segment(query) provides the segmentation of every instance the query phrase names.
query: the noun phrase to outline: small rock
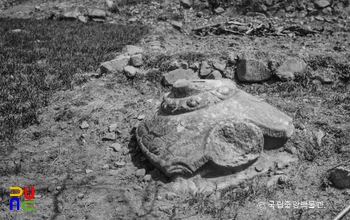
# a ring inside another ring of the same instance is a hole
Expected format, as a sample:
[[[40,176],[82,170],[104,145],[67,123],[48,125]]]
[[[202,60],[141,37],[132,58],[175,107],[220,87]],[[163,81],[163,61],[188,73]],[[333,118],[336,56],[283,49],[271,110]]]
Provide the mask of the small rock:
[[[184,61],[182,61],[180,65],[181,68],[186,70],[187,68],[188,70],[188,63]]]
[[[67,20],[76,20],[78,18],[79,14],[78,10],[72,10],[74,11],[70,11],[63,14],[62,19]]]
[[[180,30],[181,30],[183,26],[182,22],[175,21],[171,21],[170,23],[175,29]]]
[[[223,72],[224,71],[226,67],[226,63],[222,63],[216,62],[213,64],[213,67],[221,72]]]
[[[87,175],[88,174],[94,172],[94,171],[90,169],[86,169],[85,171]]]
[[[192,195],[196,195],[198,191],[198,189],[194,182],[191,180],[186,181],[188,182],[188,192]]]
[[[190,0],[180,0],[181,5],[185,8],[187,9],[191,8],[192,4],[191,4]]]
[[[295,58],[290,58],[286,60],[285,60],[281,66],[280,65],[276,71],[277,76],[283,81],[292,80],[294,79],[294,74],[303,70],[306,68],[306,63],[302,60]]]
[[[117,143],[114,143],[109,146],[111,148],[116,152],[120,152],[122,150],[122,146],[121,145]]]
[[[275,185],[277,184],[275,183],[277,183],[280,176],[272,176],[266,184],[266,187],[269,188]]]
[[[127,164],[123,161],[119,161],[117,162],[116,162],[113,164],[117,167],[123,167]]]
[[[142,114],[140,115],[139,115],[137,119],[139,120],[143,120],[145,117],[146,116]]]
[[[214,80],[218,79],[221,79],[222,77],[221,73],[217,70],[215,70],[209,74],[206,78],[207,79],[216,79]]]
[[[282,175],[284,176],[280,176],[277,181],[278,184],[281,185],[285,184],[287,182],[288,178],[286,175]]]
[[[173,192],[168,192],[165,194],[165,198],[168,200],[172,200],[177,197],[177,194]]]
[[[89,128],[89,124],[85,121],[84,120],[80,126],[81,129],[85,129]]]
[[[234,67],[228,67],[224,70],[223,75],[225,78],[234,79],[235,74],[235,70]]]
[[[108,175],[112,176],[116,176],[120,173],[119,172],[118,170],[108,170],[107,173]]]
[[[176,60],[172,62],[171,62],[169,66],[168,71],[172,71],[180,68],[180,65],[178,61]]]
[[[177,80],[181,79],[185,79],[189,80],[194,79],[199,79],[198,75],[191,69],[184,70],[182,69],[178,69],[171,71],[166,74],[163,75],[162,83],[166,86],[170,86],[174,84]]]
[[[195,71],[197,71],[199,68],[200,64],[197,62],[196,62],[192,64],[188,67],[194,70]]]
[[[97,19],[95,18],[100,19],[105,19],[107,16],[106,12],[103,10],[95,8],[93,9],[92,10],[91,8],[87,10],[87,14],[90,18]]]
[[[284,172],[280,170],[276,170],[274,173],[274,175],[281,175],[286,174]]]
[[[257,172],[261,172],[265,169],[261,166],[257,167],[256,165],[255,169]]]
[[[136,172],[135,176],[139,178],[141,178],[145,176],[146,172],[146,170],[144,169],[138,169]]]
[[[101,168],[104,170],[108,170],[109,169],[109,165],[107,164],[106,164]]]
[[[86,22],[88,21],[86,17],[82,15],[79,15],[78,18],[78,20],[84,23],[88,23]]]
[[[315,16],[315,20],[322,21],[324,21],[323,17],[319,16]]]
[[[147,182],[151,181],[152,178],[150,174],[148,174],[144,176],[144,181]]]
[[[272,74],[270,70],[268,69],[266,65],[261,62],[257,60],[249,60],[243,59],[238,63],[237,68],[237,76],[240,81],[245,82],[258,82],[267,80],[271,78]]]
[[[215,9],[214,8],[214,12],[217,14],[221,14],[225,12],[225,9],[221,8],[223,7],[219,7]]]
[[[315,7],[320,9],[330,6],[330,2],[327,0],[315,0],[314,3]]]
[[[122,72],[125,66],[129,63],[130,57],[128,56],[123,55],[119,55],[114,59],[113,60],[102,63],[100,67],[101,73],[106,73],[110,72],[113,73],[118,72]]]
[[[102,137],[102,141],[114,141],[116,138],[116,136],[114,132],[111,132],[107,133],[103,136],[105,137]]]
[[[114,123],[115,124],[111,124],[108,129],[110,133],[111,132],[115,132],[117,130],[118,126],[118,124]]]
[[[131,56],[130,60],[130,64],[135,67],[139,67],[143,65],[142,54],[136,54],[132,56]]]
[[[342,167],[338,167],[331,171],[331,172],[329,176],[329,179],[331,182],[335,187],[343,189],[344,188],[350,188],[350,169],[348,168]]]
[[[77,196],[78,199],[82,199],[84,197],[84,193],[79,193]]]
[[[136,67],[130,66],[125,66],[124,68],[124,72],[127,77],[131,78],[135,76],[137,71],[135,68]]]
[[[209,75],[212,71],[210,66],[207,61],[202,61],[199,74],[200,74],[201,77],[205,77]]]
[[[132,45],[127,45],[123,47],[122,52],[126,55],[133,56],[131,55],[141,54],[143,53],[143,49],[140,47]]]
[[[286,146],[285,151],[291,154],[296,155],[297,153],[297,149],[293,146],[289,146],[291,147],[287,147]]]
[[[321,130],[318,131],[313,134],[315,135],[318,146],[320,146],[320,148],[322,144],[322,140],[325,135],[325,133]]]

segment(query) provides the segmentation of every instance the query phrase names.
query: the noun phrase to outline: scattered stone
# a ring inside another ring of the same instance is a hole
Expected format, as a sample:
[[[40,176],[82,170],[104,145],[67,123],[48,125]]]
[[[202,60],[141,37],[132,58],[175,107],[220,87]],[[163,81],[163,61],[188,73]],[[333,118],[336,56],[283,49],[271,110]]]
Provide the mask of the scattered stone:
[[[143,65],[142,54],[136,54],[132,56],[131,56],[130,60],[130,64],[135,67],[139,67]]]
[[[101,64],[100,69],[102,74],[105,73],[112,72],[110,73],[122,72],[125,66],[129,63],[130,57],[128,56],[122,55],[120,55],[114,59],[110,61],[105,62]]]
[[[101,168],[104,170],[108,170],[109,169],[109,165],[107,164],[106,164]]]
[[[114,132],[111,132],[107,133],[103,136],[105,137],[102,137],[102,141],[114,141],[116,138],[116,136]]]
[[[196,62],[192,64],[188,67],[194,70],[195,71],[197,71],[199,68],[200,64],[197,62]]]
[[[288,180],[288,177],[285,175],[283,175],[279,177],[277,181],[278,184],[281,185],[286,184]]]
[[[297,155],[297,151],[298,152],[296,148],[293,146],[289,146],[291,147],[286,147],[285,150],[287,152],[294,155]]]
[[[124,72],[127,77],[131,78],[135,76],[137,72],[138,71],[134,68],[136,67],[130,66],[125,66],[124,68]]]
[[[85,171],[87,175],[88,174],[94,172],[94,171],[90,169],[86,169]]]
[[[139,120],[143,120],[145,117],[146,116],[142,114],[140,115],[139,115],[137,119]]]
[[[168,192],[165,194],[165,198],[168,200],[172,200],[176,198],[177,196],[177,194],[173,192]]]
[[[83,198],[85,194],[83,193],[79,193],[77,196],[78,199],[82,199]]]
[[[107,15],[105,11],[100,9],[95,8],[93,9],[91,9],[91,8],[87,10],[87,13],[88,17],[92,18],[93,19],[106,19]]]
[[[276,71],[277,76],[283,81],[293,80],[295,76],[293,75],[297,72],[299,72],[305,69],[306,68],[306,64],[304,61],[297,58],[290,58],[286,60],[285,60],[281,66],[280,65]]]
[[[286,174],[284,172],[280,170],[276,170],[274,173],[274,175],[281,175]]]
[[[207,61],[202,61],[199,74],[200,74],[201,77],[205,77],[209,75],[212,71],[210,66]]]
[[[117,130],[118,126],[118,124],[114,123],[115,124],[111,124],[108,129],[110,133],[111,132],[115,132]]]
[[[214,62],[213,65],[213,67],[221,72],[223,72],[224,71],[226,67],[226,63],[224,63]]]
[[[234,67],[228,67],[224,70],[223,75],[224,77],[230,79],[234,79],[235,74],[235,70]]]
[[[135,176],[139,178],[141,178],[145,176],[146,172],[146,170],[144,169],[138,169],[136,172]]]
[[[85,129],[89,128],[89,124],[85,121],[84,120],[80,126],[81,129]]]
[[[115,166],[121,168],[119,167],[123,167],[127,164],[123,161],[119,161],[114,163]]]
[[[174,70],[169,72],[170,73],[164,74],[162,81],[163,85],[168,86],[170,86],[174,84],[177,80],[182,79],[192,80],[193,79],[199,79],[198,75],[191,69],[184,70],[182,69],[178,69]]]
[[[223,7],[219,7],[215,9],[214,8],[214,12],[217,14],[221,14],[225,12],[225,9],[221,8]]]
[[[243,59],[238,63],[237,68],[237,76],[240,81],[245,82],[258,82],[267,80],[271,78],[272,74],[270,70],[268,69],[266,65],[261,62],[257,60],[249,60]]]
[[[180,65],[178,61],[176,60],[172,62],[171,62],[169,66],[168,71],[172,71],[180,68]]]
[[[63,14],[62,19],[67,20],[76,20],[78,18],[79,14],[78,10],[72,10],[74,11],[70,11]]]
[[[114,2],[111,0],[105,0],[106,5],[108,9],[112,9],[114,6]]]
[[[170,24],[176,29],[181,31],[181,30],[183,26],[182,22],[175,21],[171,21]]]
[[[186,70],[187,68],[188,70],[188,63],[184,61],[182,61],[180,65],[181,68]]]
[[[215,70],[209,74],[206,78],[207,79],[221,79],[222,77],[221,73],[217,70]]]
[[[192,4],[190,1],[191,0],[180,0],[181,5],[185,8],[187,9],[191,8]]]
[[[266,184],[266,187],[269,188],[275,185],[277,184],[275,183],[277,183],[279,178],[281,177],[279,176],[274,175],[276,176],[272,176]]]
[[[324,21],[323,17],[321,16],[315,16],[315,18],[314,16],[315,20],[320,21]]]
[[[144,181],[147,182],[151,181],[152,178],[150,174],[148,174],[144,176]]]
[[[330,6],[330,2],[327,0],[315,0],[314,3],[315,7],[320,9],[325,8],[329,6]]]
[[[342,167],[338,167],[331,171],[330,176],[329,174],[329,179],[333,185],[334,186],[341,189],[346,188],[350,188],[350,169],[340,166]]]
[[[260,166],[258,168],[256,165],[255,169],[257,172],[261,172],[265,169],[264,168]]]
[[[143,49],[140,47],[132,45],[127,45],[123,47],[122,52],[126,55],[133,56],[131,55],[141,54],[143,53]]]
[[[82,15],[79,15],[78,18],[78,20],[84,23],[87,23],[88,20],[86,19],[88,18]]]
[[[111,148],[116,152],[120,152],[122,148],[120,144],[118,143],[114,143],[110,145],[110,149]]]
[[[187,180],[188,192],[192,195],[196,195],[198,191],[198,189],[194,182],[191,180]]]
[[[325,133],[321,130],[318,131],[314,133],[318,146],[321,147],[322,144],[322,140],[325,135]]]

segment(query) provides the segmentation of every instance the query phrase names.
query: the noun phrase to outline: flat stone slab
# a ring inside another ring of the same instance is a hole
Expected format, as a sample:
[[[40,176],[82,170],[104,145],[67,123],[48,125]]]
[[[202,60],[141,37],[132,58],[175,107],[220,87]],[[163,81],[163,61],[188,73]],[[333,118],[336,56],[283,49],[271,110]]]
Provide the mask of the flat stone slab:
[[[156,112],[146,117],[136,130],[136,136],[141,149],[151,162],[169,177],[183,176],[188,177],[193,177],[199,174],[209,176],[219,177],[241,172],[257,162],[263,151],[281,147],[293,133],[294,127],[291,118],[272,106],[237,88],[231,80],[223,79],[221,80],[178,80],[173,86],[171,92],[164,95],[163,101]]]

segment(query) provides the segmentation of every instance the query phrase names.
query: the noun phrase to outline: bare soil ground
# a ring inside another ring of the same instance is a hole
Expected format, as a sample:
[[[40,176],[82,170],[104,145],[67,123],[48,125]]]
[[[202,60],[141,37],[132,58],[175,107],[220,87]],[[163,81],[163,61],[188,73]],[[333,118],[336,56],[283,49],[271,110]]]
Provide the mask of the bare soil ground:
[[[338,164],[349,165],[350,157],[350,32],[338,29],[336,25],[311,21],[311,26],[324,25],[335,31],[332,35],[326,32],[320,33],[315,36],[299,37],[281,36],[238,36],[234,35],[201,37],[179,32],[166,22],[150,23],[154,27],[151,34],[138,44],[146,49],[147,65],[156,69],[144,77],[137,77],[131,80],[122,75],[106,75],[100,78],[91,78],[85,83],[70,90],[60,91],[54,94],[49,105],[42,110],[39,119],[40,123],[18,131],[17,141],[7,148],[7,155],[1,155],[0,168],[0,219],[280,219],[332,219],[350,203],[350,189],[335,189],[327,180],[328,171]],[[270,176],[262,176],[243,183],[239,186],[210,194],[200,193],[193,195],[176,195],[169,193],[168,184],[171,180],[166,177],[147,160],[137,146],[134,131],[142,117],[152,112],[168,89],[161,86],[160,82],[161,74],[172,59],[183,59],[192,62],[206,58],[226,60],[230,52],[243,53],[261,51],[276,59],[289,56],[299,57],[307,62],[308,68],[304,72],[298,73],[294,81],[281,82],[275,78],[267,82],[250,84],[238,83],[238,87],[268,102],[293,118],[296,129],[292,138],[286,143],[285,150],[295,148],[299,161],[287,175],[287,180],[283,183],[267,187]],[[11,185],[26,186],[35,186],[35,211],[9,211],[9,189]],[[273,208],[266,206],[271,201],[322,202],[323,208]],[[103,138],[111,124],[117,124],[117,135],[115,141],[105,141]],[[38,1],[26,1],[14,7],[24,8],[42,4]],[[147,174],[152,174],[149,181],[135,175],[138,169],[145,169]],[[323,83],[315,75],[322,72],[332,79],[333,83]],[[191,20],[184,29],[209,22],[208,20]],[[230,19],[224,16],[212,16],[211,22]],[[236,20],[255,21],[252,17],[236,16]],[[317,133],[321,130],[325,134],[320,144],[317,140]],[[159,44],[161,51],[155,52],[151,50],[151,44]],[[86,130],[79,127],[84,120],[90,125]],[[120,144],[120,149],[114,150],[110,146],[114,143]],[[283,24],[288,22],[276,18],[276,22]],[[43,3],[52,6],[62,2]],[[343,219],[350,219],[349,214]]]

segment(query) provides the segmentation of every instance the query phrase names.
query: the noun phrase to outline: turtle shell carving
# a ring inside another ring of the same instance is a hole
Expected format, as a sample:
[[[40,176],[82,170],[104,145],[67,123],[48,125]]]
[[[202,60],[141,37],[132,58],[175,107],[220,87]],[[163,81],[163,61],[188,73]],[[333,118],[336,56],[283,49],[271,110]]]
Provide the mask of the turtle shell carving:
[[[203,167],[216,172],[217,168],[236,172],[254,163],[259,157],[264,148],[269,149],[268,144],[282,144],[292,135],[294,128],[291,118],[272,106],[237,88],[231,80],[222,80],[178,80],[173,86],[171,92],[164,95],[163,100],[156,112],[146,118],[137,128],[136,135],[140,148],[152,163],[168,176],[193,176]]]

